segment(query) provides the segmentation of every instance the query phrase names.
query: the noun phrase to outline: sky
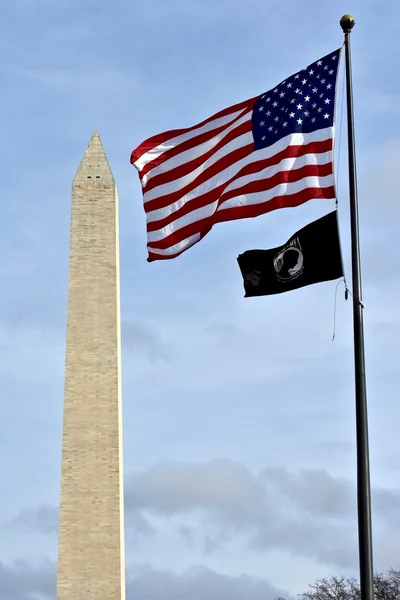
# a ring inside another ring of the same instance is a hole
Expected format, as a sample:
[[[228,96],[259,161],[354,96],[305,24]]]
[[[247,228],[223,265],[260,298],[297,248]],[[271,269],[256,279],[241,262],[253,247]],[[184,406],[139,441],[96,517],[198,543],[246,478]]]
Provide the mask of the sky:
[[[352,47],[370,442],[374,556],[375,571],[397,566],[400,549],[400,522],[398,364],[400,329],[398,314],[400,250],[398,244],[400,211],[397,178],[400,155],[400,80],[398,76],[400,8],[394,1],[353,0],[332,2],[287,0],[137,0],[133,1],[4,0],[0,22],[1,74],[2,216],[0,220],[0,474],[0,598],[6,600],[55,600],[71,188],[72,180],[94,128],[98,128],[117,183],[120,205],[122,357],[126,562],[127,598],[145,600],[270,600],[293,597],[318,578],[333,574],[357,576],[357,549],[354,385],[351,301],[344,301],[343,284],[328,282],[277,296],[245,300],[236,258],[244,250],[282,245],[296,230],[332,209],[332,201],[316,201],[251,219],[216,225],[204,240],[175,260],[147,263],[144,214],[138,176],[129,161],[131,151],[147,137],[166,130],[190,126],[235,103],[261,93],[343,44],[339,18],[350,11],[356,18]],[[339,83],[336,131],[336,170],[342,250],[349,287],[351,283],[345,111],[341,111],[343,68]]]

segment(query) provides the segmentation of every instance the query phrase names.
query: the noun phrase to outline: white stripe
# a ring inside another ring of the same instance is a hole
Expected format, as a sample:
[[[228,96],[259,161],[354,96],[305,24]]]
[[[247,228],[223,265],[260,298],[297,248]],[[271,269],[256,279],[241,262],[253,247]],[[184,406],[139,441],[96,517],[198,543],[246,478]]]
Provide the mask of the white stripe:
[[[183,176],[161,185],[154,188],[149,191],[144,193],[144,203],[146,203],[157,198],[180,190],[195,181],[203,172],[214,164],[223,157],[228,155],[238,149],[253,143],[253,136],[251,131],[246,134],[239,136],[221,148],[211,157],[203,162],[198,168]],[[245,164],[252,161],[251,153],[250,155],[241,160]],[[225,170],[229,171],[231,167]]]
[[[166,249],[158,249],[148,248],[153,253],[158,254],[162,256],[170,256],[176,254],[182,250],[190,247],[196,243],[200,238],[200,234],[196,234]],[[266,201],[265,194],[264,192],[259,192],[252,194],[248,195],[247,198],[251,200],[250,204],[258,204],[262,203]],[[313,186],[306,186],[305,190],[306,189]],[[230,206],[226,206],[226,208],[233,208]],[[326,186],[317,186],[322,188]]]
[[[308,154],[303,156],[284,159],[279,163],[265,168],[258,172],[243,176],[237,178],[224,188],[223,194],[232,190],[240,188],[249,183],[263,179],[268,179],[280,172],[285,172],[300,168],[307,165],[323,165],[332,162],[332,151],[328,151],[324,153],[314,154]],[[158,221],[170,216],[184,205],[209,192],[211,188],[208,182],[206,182],[190,193],[177,201],[166,207],[152,211],[147,213],[147,223]],[[244,164],[249,164],[249,160]]]
[[[273,189],[266,192],[257,192],[250,194],[242,195],[232,198],[225,202],[219,207],[217,212],[246,205],[246,206],[255,205],[268,201],[277,196],[282,196],[294,194],[306,189],[313,188],[322,189],[332,187],[334,184],[334,179],[333,175],[329,175],[322,177],[303,177],[300,181],[287,184],[282,184]],[[280,190],[277,194],[275,190]]]
[[[148,250],[153,253],[158,254],[162,256],[168,256],[176,254],[191,247],[199,241],[201,236],[199,232],[188,238],[164,250],[160,249],[154,249],[148,246]]]
[[[290,134],[279,140],[274,144],[266,148],[254,151],[252,154],[235,163],[226,169],[221,171],[184,196],[181,201],[186,202],[205,193],[204,189],[208,190],[221,184],[235,176],[241,168],[253,162],[269,158],[284,150],[291,145],[304,145],[312,142],[323,141],[332,137],[334,128],[330,127],[310,133],[298,133]],[[181,186],[174,189],[175,180],[167,184],[161,185],[148,192],[143,195],[144,206],[146,210],[146,203],[154,199],[179,190]],[[235,145],[236,140],[231,143]]]
[[[134,164],[138,171],[140,172],[146,164],[157,158],[165,152],[178,145],[201,134],[211,131],[223,125],[227,125],[235,120],[247,107],[242,108],[242,109],[221,117],[215,119],[207,123],[201,127],[199,127],[192,129],[188,132],[172,138],[166,141],[141,155]],[[250,110],[248,114],[252,114]]]
[[[229,208],[257,204],[261,202],[266,202],[277,196],[290,195],[308,188],[322,188],[332,186],[334,181],[333,175],[322,177],[305,177],[298,181],[290,183],[282,183],[264,192],[259,192],[252,194],[242,194],[225,202],[218,210],[223,210]],[[147,237],[147,242],[154,242],[162,240],[166,238],[173,233],[186,226],[213,215],[217,210],[218,200],[212,203],[194,211],[174,221],[165,227],[153,232],[148,232]]]
[[[271,147],[256,151],[250,155],[232,165],[223,171],[221,171],[186,194],[182,195],[178,200],[165,207],[147,212],[147,222],[157,221],[164,218],[180,209],[185,204],[207,193],[212,189],[232,180],[240,171],[244,167],[250,164],[261,160],[268,159],[285,149],[291,145],[304,144],[305,141],[296,139],[299,135],[303,138],[302,134],[293,134],[279,141]],[[309,154],[302,157],[291,159],[284,159],[279,163],[264,170],[266,173],[291,168],[295,165],[296,161],[300,160],[300,165],[307,164],[321,164],[318,158],[316,163],[314,158],[315,154]],[[321,130],[318,137],[322,139],[316,139],[316,131],[307,138],[307,142],[321,141],[326,138],[326,134],[330,132],[331,128],[327,130]],[[243,178],[237,179],[238,185],[232,182],[227,189],[231,189],[231,186],[238,187],[243,179],[249,181],[257,175],[250,175],[247,179]],[[332,154],[330,150],[327,154],[330,160],[332,159]],[[159,191],[164,190],[166,186],[160,186]],[[281,166],[286,164],[292,165],[287,167]],[[317,155],[324,157],[325,153]],[[285,161],[293,161],[289,164]],[[324,132],[325,136],[321,134]]]
[[[324,153],[313,154],[307,154],[303,156],[287,158],[282,160],[279,164],[268,167],[255,173],[240,177],[231,182],[224,190],[224,194],[228,192],[233,191],[253,182],[256,181],[270,178],[281,172],[287,172],[299,169],[305,166],[312,165],[324,165],[332,162],[332,151],[328,151]]]
[[[252,113],[251,111],[224,129],[224,130],[208,140],[174,156],[160,165],[156,166],[143,177],[141,182],[144,189],[148,182],[148,181],[157,175],[162,174],[202,156],[217,145],[232,131],[244,123],[251,121]],[[232,150],[227,150],[228,145],[226,145],[218,151],[219,156],[226,154]],[[247,135],[250,136],[249,140],[253,141],[251,128]],[[236,141],[234,138],[229,144]]]

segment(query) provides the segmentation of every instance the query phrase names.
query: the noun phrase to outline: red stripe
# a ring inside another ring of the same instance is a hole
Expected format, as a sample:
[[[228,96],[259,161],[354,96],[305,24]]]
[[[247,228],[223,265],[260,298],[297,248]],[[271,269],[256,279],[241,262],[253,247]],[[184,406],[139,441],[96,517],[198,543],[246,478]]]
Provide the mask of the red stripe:
[[[332,175],[333,169],[332,160],[331,162],[321,165],[305,165],[297,169],[292,169],[288,171],[282,171],[269,178],[255,181],[247,183],[241,187],[227,192],[221,195],[218,206],[222,206],[223,203],[239,195],[255,193],[269,190],[278,185],[286,183],[293,183],[301,180],[307,177],[324,177]]]
[[[162,144],[167,140],[189,132],[194,131],[212,121],[243,109],[251,110],[255,101],[259,97],[257,96],[236,104],[220,111],[212,116],[193,126],[188,128],[170,130],[151,137],[141,143],[137,148],[132,151],[130,162],[133,164],[142,156],[151,150]]]
[[[312,199],[331,199],[335,198],[335,190],[333,185],[325,188],[308,188],[294,194],[289,194],[275,197],[265,203],[254,205],[235,207],[217,212],[213,220],[213,224],[220,222],[224,222],[244,218],[253,218],[280,208],[285,208],[296,207]]]
[[[300,205],[312,199],[331,199],[335,197],[335,191],[333,186],[325,188],[309,188],[293,195],[278,196],[265,203],[260,205],[242,206],[229,209],[216,213],[215,218],[212,225],[207,228],[202,229],[200,241],[212,228],[212,226],[218,222],[223,222],[245,218],[257,217],[277,209],[295,207]],[[148,262],[152,262],[158,260],[166,260],[175,258],[187,250],[186,248],[172,255],[162,255],[152,252],[149,245]],[[265,204],[269,205],[266,208]]]
[[[199,174],[196,178],[181,189],[163,195],[148,201],[144,203],[145,212],[148,213],[160,209],[167,208],[182,198],[200,185],[207,182],[211,178],[239,161],[251,155],[254,148],[253,143],[237,149],[221,158],[207,169]],[[232,179],[222,184],[213,190],[221,190],[239,175],[235,175]],[[198,199],[194,199],[186,202],[186,204],[191,204]]]
[[[232,198],[245,194],[267,191],[280,184],[297,182],[306,177],[324,177],[332,174],[332,161],[323,165],[305,165],[297,169],[293,169],[276,173],[271,177],[244,184],[244,185],[238,188],[222,193],[221,187],[225,188],[226,185],[220,186],[201,196],[183,205],[180,209],[158,221],[149,222],[147,225],[147,232],[151,232],[159,230],[176,221],[177,219],[218,200],[218,202],[215,212],[226,201]]]
[[[334,186],[324,188],[309,188],[293,194],[286,194],[277,196],[263,203],[252,205],[246,205],[218,211],[209,217],[202,219],[183,227],[161,240],[147,243],[149,250],[154,249],[165,250],[197,233],[202,233],[204,229],[209,230],[215,223],[243,218],[254,217],[267,213],[279,208],[298,206],[311,199],[320,198],[335,198]]]
[[[235,122],[244,116],[248,111],[244,111],[235,119],[228,124],[223,125],[210,131],[202,133],[179,144],[164,152],[143,166],[139,173],[141,181],[145,175],[152,170],[175,156],[177,156],[182,153],[202,144],[212,139],[220,133],[232,126]]]
[[[332,138],[319,142],[312,142],[305,145],[289,146],[271,157],[249,163],[230,179],[223,183],[206,194],[188,201],[184,206],[190,206],[189,212],[214,201],[223,191],[227,186],[240,177],[256,173],[264,169],[277,164],[286,158],[296,158],[309,153],[314,154],[329,152],[332,148]],[[242,147],[225,156],[204,171],[184,188],[145,202],[144,207],[146,213],[167,207],[181,199],[187,194],[220,172],[228,168],[240,160],[253,153],[253,144]],[[175,220],[178,211],[171,214],[172,220]],[[205,201],[203,199],[210,196],[212,199]],[[254,159],[258,154],[254,152]]]
[[[187,247],[180,251],[174,254],[170,255],[163,255],[151,252],[148,246],[148,257],[147,261],[152,262],[156,260],[165,260],[175,258],[196,244],[203,239],[212,228],[212,224],[207,228],[203,228],[201,232],[200,238],[191,246]]]
[[[252,130],[252,122],[249,120],[232,130],[213,147],[203,154],[174,168],[170,169],[151,178],[143,189],[144,193],[146,193],[158,186],[160,186],[185,176],[192,172],[208,160],[223,147],[236,138],[248,133]]]
[[[147,262],[152,262],[158,260],[165,260],[172,259],[177,257],[185,251],[186,250],[184,250],[172,255],[160,255],[155,253],[149,252]]]

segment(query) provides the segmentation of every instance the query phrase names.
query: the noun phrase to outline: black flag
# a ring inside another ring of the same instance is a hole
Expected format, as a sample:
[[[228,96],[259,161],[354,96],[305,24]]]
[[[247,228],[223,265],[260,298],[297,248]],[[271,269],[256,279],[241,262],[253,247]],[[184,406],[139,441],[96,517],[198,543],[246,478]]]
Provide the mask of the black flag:
[[[343,270],[336,210],[304,227],[293,235],[283,246],[266,250],[249,250],[238,256],[238,262],[244,281],[245,297],[260,296],[281,293],[319,282],[337,279],[343,276]]]

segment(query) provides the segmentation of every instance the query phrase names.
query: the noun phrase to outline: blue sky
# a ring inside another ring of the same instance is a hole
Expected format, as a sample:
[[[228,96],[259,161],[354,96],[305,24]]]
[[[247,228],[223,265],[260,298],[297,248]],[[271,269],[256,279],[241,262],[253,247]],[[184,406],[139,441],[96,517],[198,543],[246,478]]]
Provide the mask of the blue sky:
[[[400,508],[398,422],[399,276],[397,176],[400,157],[399,99],[400,9],[395,2],[352,1],[331,3],[265,0],[138,0],[132,2],[22,0],[4,3],[0,28],[2,96],[0,102],[2,129],[2,218],[0,222],[0,469],[3,484],[0,499],[0,597],[9,600],[54,599],[60,469],[71,181],[94,128],[98,126],[117,184],[120,200],[124,455],[126,498],[127,597],[169,600],[173,598],[255,600],[299,593],[314,579],[330,574],[357,575],[355,484],[355,440],[351,308],[339,287],[334,344],[332,340],[335,281],[274,297],[245,300],[235,256],[248,248],[279,246],[297,229],[328,211],[332,203],[318,201],[258,218],[217,225],[203,241],[174,261],[146,263],[145,220],[136,170],[129,163],[130,151],[146,137],[167,129],[190,126],[229,105],[269,89],[284,78],[341,45],[340,16],[353,12],[357,23],[352,37],[370,432],[375,569],[394,567],[400,550]],[[341,231],[346,272],[350,280],[345,122],[337,112],[337,167]],[[378,10],[385,13],[384,21],[377,23]]]

